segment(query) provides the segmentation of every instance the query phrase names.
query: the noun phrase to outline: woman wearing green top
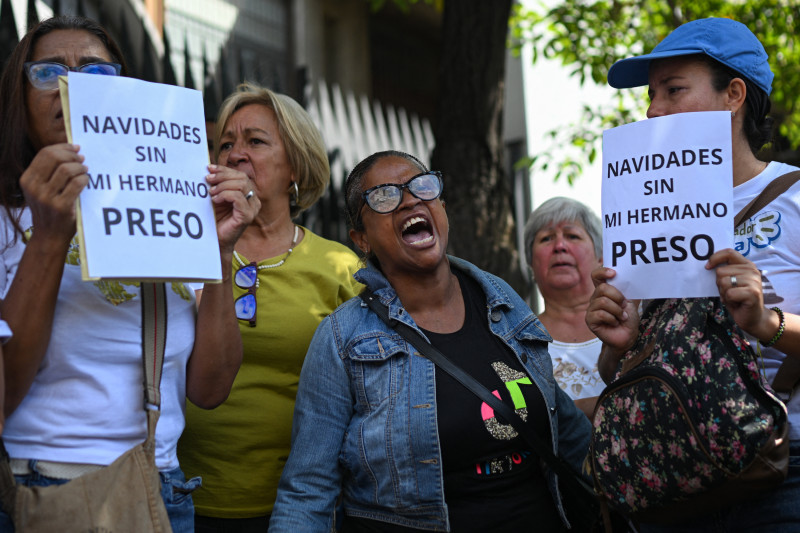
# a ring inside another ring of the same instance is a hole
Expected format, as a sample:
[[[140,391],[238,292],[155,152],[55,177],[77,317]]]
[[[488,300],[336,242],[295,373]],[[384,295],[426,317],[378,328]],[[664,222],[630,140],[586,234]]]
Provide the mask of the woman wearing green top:
[[[224,101],[215,131],[214,153],[219,165],[247,174],[262,209],[238,241],[233,259],[235,304],[245,355],[228,400],[215,411],[204,411],[187,404],[185,432],[180,440],[178,454],[186,475],[203,477],[202,487],[194,493],[197,532],[233,532],[266,531],[282,470],[289,453],[292,416],[300,370],[312,335],[320,321],[342,303],[358,293],[361,287],[351,276],[358,268],[358,257],[344,245],[321,238],[291,220],[321,197],[331,175],[323,139],[307,113],[291,98],[251,84],[244,84]]]

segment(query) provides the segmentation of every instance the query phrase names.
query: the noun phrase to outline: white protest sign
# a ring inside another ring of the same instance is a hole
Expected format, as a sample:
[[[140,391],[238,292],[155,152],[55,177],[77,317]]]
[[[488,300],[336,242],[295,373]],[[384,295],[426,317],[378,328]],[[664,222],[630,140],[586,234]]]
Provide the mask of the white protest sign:
[[[208,157],[202,96],[199,91],[122,77],[93,75],[70,72],[68,77],[69,117],[72,142],[81,146],[90,179],[79,200],[79,239],[83,279],[196,280],[221,280],[221,266],[214,214],[206,181]]]
[[[612,268],[618,273],[611,281],[628,299],[646,298],[718,296],[714,272],[703,267],[713,251],[733,247],[733,192],[731,134],[731,114],[726,111],[683,113],[636,122],[605,131],[603,137],[603,170],[602,201],[604,266]]]

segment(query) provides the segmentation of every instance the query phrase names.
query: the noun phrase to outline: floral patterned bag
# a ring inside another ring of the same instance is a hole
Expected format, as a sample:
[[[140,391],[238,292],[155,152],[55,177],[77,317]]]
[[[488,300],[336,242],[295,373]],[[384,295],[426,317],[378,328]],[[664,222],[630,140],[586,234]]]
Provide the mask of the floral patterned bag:
[[[620,372],[599,397],[594,414],[590,457],[596,488],[619,509],[638,521],[668,523],[691,518],[732,504],[779,485],[786,477],[788,465],[787,409],[773,393],[759,372],[757,360],[747,341],[718,298],[656,300],[651,301],[643,314],[638,342],[623,358]]]

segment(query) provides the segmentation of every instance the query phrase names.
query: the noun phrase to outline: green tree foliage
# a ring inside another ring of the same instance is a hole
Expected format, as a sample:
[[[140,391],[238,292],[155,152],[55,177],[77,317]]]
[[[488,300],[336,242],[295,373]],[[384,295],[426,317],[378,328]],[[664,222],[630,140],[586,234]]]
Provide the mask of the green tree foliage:
[[[502,134],[506,45],[513,0],[368,0],[374,10],[392,2],[401,8],[423,2],[442,12],[440,32],[442,43],[438,64],[436,106],[432,119],[435,147],[431,156],[431,167],[443,171],[448,208],[449,230],[448,252],[471,262],[483,269],[500,276],[519,292],[524,293],[527,287],[516,247],[516,235],[512,201],[511,182],[505,175],[504,144]]]
[[[744,23],[758,36],[766,49],[775,78],[771,95],[773,116],[776,121],[778,136],[772,146],[765,148],[764,158],[796,157],[800,146],[800,0],[561,0],[556,6],[527,9],[517,5],[510,21],[511,46],[518,50],[527,43],[533,43],[534,63],[540,56],[559,60],[582,84],[606,84],[608,69],[618,59],[650,52],[671,31],[685,22],[706,17],[727,17]],[[598,155],[603,130],[643,118],[648,101],[645,88],[621,91],[610,101],[597,106],[584,106],[581,121],[550,132],[548,137],[552,143],[520,163],[544,170],[556,166],[556,179],[564,177],[571,183],[580,175],[584,164],[595,160]],[[571,105],[570,102],[539,102],[543,105]],[[556,152],[555,147],[569,149]]]

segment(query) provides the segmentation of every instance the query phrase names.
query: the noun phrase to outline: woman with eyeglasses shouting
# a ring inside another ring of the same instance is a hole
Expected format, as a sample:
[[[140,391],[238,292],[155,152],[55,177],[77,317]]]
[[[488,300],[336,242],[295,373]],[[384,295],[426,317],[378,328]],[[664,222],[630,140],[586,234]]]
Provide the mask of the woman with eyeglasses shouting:
[[[203,486],[194,494],[197,533],[266,531],[283,466],[289,453],[292,415],[302,362],[319,321],[363,288],[352,276],[358,269],[358,258],[347,246],[321,238],[292,220],[322,196],[331,176],[323,138],[305,110],[289,97],[252,84],[242,84],[223,104],[216,124],[214,150],[221,173],[245,177],[262,207],[237,244],[230,265],[234,279],[235,315],[239,322],[244,349],[243,362],[227,403],[210,412],[187,406],[187,428],[179,443],[179,458],[187,474],[203,476]]]
[[[41,22],[25,35],[8,59],[0,81],[0,117],[3,139],[0,145],[0,197],[4,208],[0,214],[0,292],[3,296],[2,315],[14,333],[3,349],[5,368],[5,412],[7,417],[3,438],[17,482],[32,485],[58,485],[114,462],[123,453],[144,440],[147,426],[142,401],[142,308],[137,283],[82,282],[77,246],[75,202],[87,182],[91,161],[84,161],[78,146],[67,143],[57,79],[71,70],[100,75],[127,74],[121,51],[104,28],[83,17],[59,16]],[[242,347],[231,297],[232,283],[229,275],[222,283],[206,285],[198,305],[193,287],[178,282],[167,287],[168,322],[161,390],[161,413],[156,432],[156,464],[161,474],[162,494],[174,532],[193,532],[192,492],[200,480],[185,481],[176,454],[177,440],[183,429],[185,397],[203,408],[212,408],[225,401],[241,361]],[[250,186],[245,178],[212,171],[207,179],[212,188],[222,264],[230,264],[234,243],[253,218],[259,201],[245,198]],[[13,531],[8,516],[0,512],[0,531]]]
[[[294,416],[292,449],[281,480],[270,526],[270,532],[328,532],[341,519],[333,515],[341,493],[342,532],[455,531],[562,531],[562,506],[556,494],[554,474],[543,471],[538,457],[508,422],[499,419],[487,404],[420,353],[359,298],[345,303],[321,323],[311,343],[301,375]],[[345,186],[351,238],[368,259],[357,275],[394,320],[416,331],[512,409],[576,471],[587,453],[590,423],[554,381],[547,346],[549,335],[521,298],[504,281],[446,253],[449,224],[441,196],[443,185],[439,172],[429,172],[417,158],[399,151],[376,152],[353,168]]]

